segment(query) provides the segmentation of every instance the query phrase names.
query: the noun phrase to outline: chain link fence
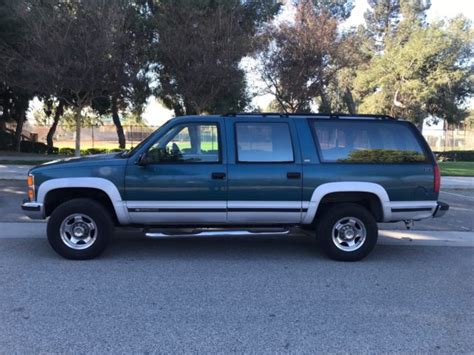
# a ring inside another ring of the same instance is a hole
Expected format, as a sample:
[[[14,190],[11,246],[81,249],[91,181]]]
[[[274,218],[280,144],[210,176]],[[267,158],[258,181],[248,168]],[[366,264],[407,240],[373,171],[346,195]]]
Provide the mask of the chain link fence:
[[[432,132],[424,132],[423,134],[428,143],[433,151],[440,152],[444,151],[461,150],[474,150],[474,130],[467,129],[465,130],[458,130],[443,130]]]
[[[425,138],[433,151],[438,152],[456,150],[474,150],[474,130],[470,129],[456,129],[452,130],[441,130],[422,132]],[[102,149],[111,149],[118,148],[118,139],[115,125],[101,125],[101,126],[81,128],[81,149],[93,148]],[[126,141],[126,148],[129,149],[135,146],[158,128],[160,126],[123,125]],[[73,148],[75,145],[75,135],[74,128],[58,125],[54,139],[54,145],[59,148]],[[24,131],[23,135],[30,138],[31,140],[45,143],[49,127],[31,127],[29,131]]]
[[[81,149],[93,148],[102,149],[111,149],[118,148],[118,137],[115,125],[102,125],[93,127],[85,127],[81,129]],[[156,130],[159,126],[124,125],[123,127],[126,140],[126,149],[132,148],[149,135]],[[75,144],[75,132],[74,128],[59,125],[54,136],[54,146],[60,148],[74,148]],[[46,142],[46,138],[50,127],[34,127],[31,131],[30,136],[35,140],[42,142]]]

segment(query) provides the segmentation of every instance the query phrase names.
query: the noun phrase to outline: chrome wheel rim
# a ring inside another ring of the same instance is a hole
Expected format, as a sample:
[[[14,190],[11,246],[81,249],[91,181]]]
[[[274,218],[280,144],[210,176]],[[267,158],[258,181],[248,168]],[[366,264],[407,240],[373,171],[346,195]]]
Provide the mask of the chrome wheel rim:
[[[336,247],[341,250],[347,252],[351,252],[359,249],[365,242],[367,234],[365,226],[363,222],[357,218],[353,217],[345,217],[338,220],[334,225],[332,232],[332,240]]]
[[[89,248],[97,240],[97,226],[94,220],[90,217],[84,214],[75,213],[65,218],[61,224],[60,229],[60,235],[63,243],[72,249],[81,250]]]

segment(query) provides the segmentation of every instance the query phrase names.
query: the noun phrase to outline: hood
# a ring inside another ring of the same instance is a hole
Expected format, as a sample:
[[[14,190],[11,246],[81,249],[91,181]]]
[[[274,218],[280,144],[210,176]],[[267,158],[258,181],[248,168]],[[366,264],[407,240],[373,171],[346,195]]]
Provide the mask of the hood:
[[[55,160],[42,164],[31,169],[32,172],[39,169],[70,167],[75,166],[84,166],[105,165],[109,164],[114,165],[121,162],[125,161],[127,159],[122,158],[120,153],[109,153],[105,154],[90,155],[79,157],[73,157]]]

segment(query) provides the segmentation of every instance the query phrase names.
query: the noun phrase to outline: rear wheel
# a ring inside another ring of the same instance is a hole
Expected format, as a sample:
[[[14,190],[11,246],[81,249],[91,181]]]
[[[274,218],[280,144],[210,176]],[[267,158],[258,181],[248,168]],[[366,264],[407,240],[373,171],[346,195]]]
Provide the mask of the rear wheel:
[[[60,255],[69,259],[91,259],[101,254],[105,249],[108,244],[114,228],[111,217],[107,210],[99,203],[90,199],[73,199],[62,204],[54,210],[48,222],[47,230],[48,240],[53,249]]]
[[[316,236],[318,243],[329,257],[336,260],[345,261],[355,261],[360,260],[367,256],[373,249],[377,243],[378,235],[378,230],[375,218],[366,208],[360,205],[351,203],[344,203],[330,207],[318,220],[316,230]]]

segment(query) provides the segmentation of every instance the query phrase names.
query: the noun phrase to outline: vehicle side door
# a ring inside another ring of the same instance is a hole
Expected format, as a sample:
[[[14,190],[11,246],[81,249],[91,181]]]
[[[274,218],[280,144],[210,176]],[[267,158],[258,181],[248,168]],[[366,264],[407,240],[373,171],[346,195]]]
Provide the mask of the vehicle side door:
[[[138,161],[132,161],[127,165],[125,181],[126,189],[126,204],[132,223],[153,224],[217,224],[226,222],[227,183],[227,170],[224,133],[225,129],[222,118],[218,117],[205,117],[186,121],[179,120],[153,142],[149,146]]]
[[[287,118],[273,118],[266,120],[260,117],[254,118],[226,118],[226,126],[228,145],[228,223],[243,224],[276,224],[297,223],[301,222],[302,208],[302,167],[296,131],[293,121]]]

